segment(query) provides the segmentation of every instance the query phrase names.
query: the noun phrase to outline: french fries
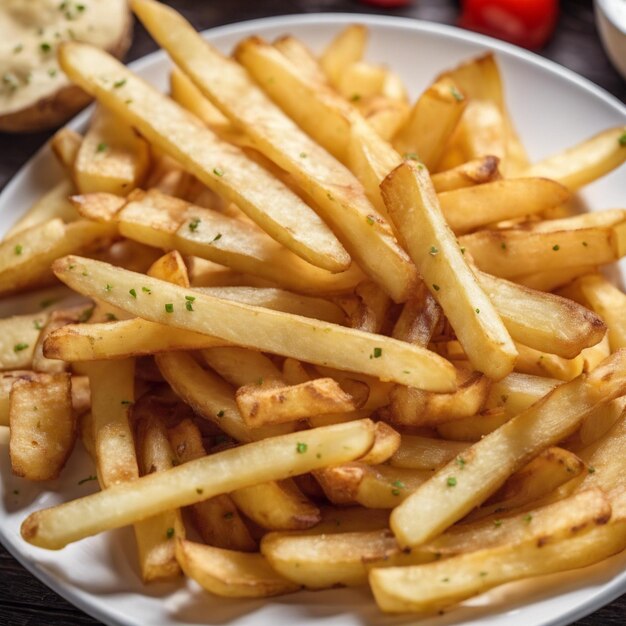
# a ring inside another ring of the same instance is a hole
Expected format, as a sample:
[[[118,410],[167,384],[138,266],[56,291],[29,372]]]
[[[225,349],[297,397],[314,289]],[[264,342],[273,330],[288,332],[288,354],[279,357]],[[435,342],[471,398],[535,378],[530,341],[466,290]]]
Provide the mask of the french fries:
[[[104,52],[74,41],[59,47],[60,64],[70,78],[98,100],[98,108],[83,136],[64,128],[49,143],[67,177],[40,198],[0,243],[0,437],[6,445],[14,474],[37,482],[57,478],[70,455],[78,429],[102,491],[30,514],[22,524],[23,539],[51,550],[107,530],[134,525],[142,581],[174,580],[182,572],[216,597],[261,599],[297,590],[369,585],[383,612],[437,612],[503,583],[592,564],[626,548],[626,373],[624,293],[598,270],[626,253],[626,208],[573,215],[572,192],[624,162],[624,128],[615,128],[531,166],[506,107],[502,77],[492,53],[441,73],[416,100],[394,70],[365,57],[366,28],[351,25],[319,56],[289,34],[269,43],[255,36],[238,43],[228,58],[204,40],[176,12],[152,0],[132,0],[134,11],[177,63],[170,75],[171,100],[160,94]]]
[[[273,569],[262,555],[237,552],[204,545],[184,540],[176,540],[176,556],[185,574],[196,581],[206,590],[218,596],[236,598],[256,598],[280,595],[298,590],[299,586],[285,578]]]
[[[386,178],[381,187],[384,199],[393,220],[401,231],[409,252],[431,293],[441,306],[448,318],[474,367],[497,380],[504,377],[512,370],[516,352],[510,337],[490,301],[477,283],[465,261],[460,249],[443,218],[431,183],[426,170],[411,162],[405,162]]]
[[[374,442],[374,425],[369,419],[276,437],[222,452],[175,467],[169,470],[144,476],[133,482],[120,484],[101,492],[32,514],[22,525],[22,535],[29,543],[56,550],[72,542],[108,529],[120,527],[173,508],[190,505],[213,496],[256,484],[312,471],[321,467],[343,463],[364,455]],[[266,459],[272,457],[274,463],[267,465]]]
[[[231,302],[202,294],[193,297],[187,290],[93,260],[68,257],[54,264],[57,276],[77,291],[98,296],[105,301],[146,319],[208,334],[243,345],[308,361],[374,375],[384,379],[435,391],[446,391],[454,387],[453,370],[449,363],[427,350],[391,339],[283,313]],[[333,354],[338,335],[348,337],[350,345],[338,360]],[[299,328],[292,335],[281,335],[280,320],[289,321],[290,328]],[[258,332],[264,318],[270,329],[266,336]],[[108,283],[116,286],[110,290],[104,289]],[[249,319],[255,319],[254,327],[249,326]],[[136,290],[137,297],[132,296],[130,290]]]
[[[559,182],[571,190],[575,190],[591,182],[623,164],[626,160],[626,147],[620,139],[624,134],[626,128],[622,126],[607,130],[579,144],[532,165],[522,172],[524,176],[543,176]]]
[[[115,112],[140,130],[143,136],[180,161],[205,184],[235,203],[275,238],[303,258],[335,271],[346,269],[350,259],[331,232],[304,202],[235,147],[220,140],[209,130],[201,126],[177,105],[137,78],[106,52],[76,43],[65,45],[58,55],[64,71],[85,89],[101,100],[103,105]],[[247,184],[250,176],[255,177],[258,183],[254,188]],[[307,236],[302,240],[293,234],[305,232]],[[124,81],[121,89],[113,86],[120,81]],[[308,225],[305,229],[301,228],[303,221]],[[98,66],[97,76],[92,70]],[[106,84],[101,78],[106,74]]]
[[[525,536],[510,544],[476,551],[434,563],[401,568],[374,568],[370,574],[370,583],[377,602],[385,612],[426,612],[438,610],[506,582],[542,573],[549,573],[587,565],[623,549],[626,544],[626,527],[622,519],[606,526],[611,514],[611,507],[601,493],[594,494],[598,502],[594,508],[590,501],[589,508],[572,507],[568,515],[552,516],[546,525],[533,525],[533,517],[529,519]]]
[[[626,353],[620,351],[605,360],[596,370],[569,383],[558,387],[543,400],[519,415],[468,449],[466,453],[446,465],[404,502],[393,511],[390,525],[402,546],[418,545],[433,537],[459,519],[497,489],[508,476],[536,453],[572,433],[585,415],[596,406],[624,394],[626,387],[624,372]],[[497,456],[489,452],[485,457],[483,452],[491,449],[500,451]],[[577,397],[577,403],[570,404],[570,397]]]
[[[105,192],[120,195],[125,195],[142,184],[148,170],[150,157],[147,143],[134,132],[133,128],[105,109],[98,109],[89,129],[78,148],[73,166],[73,179],[80,193]]]
[[[158,3],[142,0],[133,3],[134,9],[153,36],[165,47],[176,62],[221,112],[253,139],[255,146],[277,165],[292,175],[299,184],[306,188],[322,215],[340,235],[341,240],[365,272],[376,280],[397,301],[406,300],[416,278],[414,268],[389,231],[389,227],[367,200],[359,182],[342,166],[306,135],[259,89],[243,69],[235,62],[228,59],[205,42],[181,16]],[[292,143],[287,151],[282,138],[289,134]]]
[[[49,480],[58,476],[70,454],[76,438],[76,422],[72,406],[69,374],[59,373],[39,377],[33,380],[18,380],[11,386],[9,412],[9,423],[10,433],[9,450],[12,471],[15,475],[38,481]]]
[[[204,542],[215,547],[246,552],[253,552],[256,548],[256,544],[229,495],[224,494],[199,502],[191,507],[194,524]],[[177,425],[168,429],[168,436],[178,463],[184,463],[205,456],[206,453],[199,428],[189,419],[185,419]]]

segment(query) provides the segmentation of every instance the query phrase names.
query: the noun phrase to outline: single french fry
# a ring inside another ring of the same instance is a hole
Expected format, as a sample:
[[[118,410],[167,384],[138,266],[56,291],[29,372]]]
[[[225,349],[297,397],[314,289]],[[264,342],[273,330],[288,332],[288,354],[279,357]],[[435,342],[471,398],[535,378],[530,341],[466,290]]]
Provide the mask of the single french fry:
[[[85,252],[98,243],[103,243],[115,235],[116,230],[115,226],[98,224],[82,220],[64,225],[59,217],[22,231],[0,244],[0,294],[5,294],[49,283],[52,279],[50,268],[51,263],[61,256],[75,252]]]
[[[302,200],[265,170],[246,157],[239,149],[218,139],[209,129],[203,127],[176,104],[136,77],[119,62],[102,50],[72,42],[61,47],[58,57],[65,71],[74,81],[100,100],[103,104],[133,125],[151,142],[180,162],[210,188],[235,203],[275,239],[304,258],[336,271],[347,268],[349,258],[330,230]],[[113,86],[120,81],[125,81],[119,89]],[[248,184],[253,177],[255,185]]]
[[[73,175],[77,188],[81,193],[98,192],[106,192],[125,196],[134,188],[142,184],[150,164],[149,148],[145,140],[137,135],[131,126],[120,117],[106,109],[97,109],[89,128],[78,149],[74,164]]]
[[[375,440],[373,445],[366,455],[358,461],[371,465],[379,465],[388,461],[396,452],[400,446],[401,438],[400,434],[394,429],[383,421],[378,421],[375,425]]]
[[[368,34],[367,28],[363,25],[353,24],[348,26],[338,33],[333,40],[325,49],[320,58],[320,64],[323,70],[332,84],[336,85],[346,68],[353,63],[360,61],[364,55]]]
[[[400,446],[388,462],[394,467],[426,470],[436,470],[464,452],[468,446],[467,442],[452,441],[402,434]]]
[[[32,366],[34,370],[39,372],[58,373],[68,370],[68,364],[61,360],[49,359],[43,355],[43,347],[45,340],[50,333],[69,324],[84,321],[93,314],[93,307],[78,306],[70,309],[61,309],[52,311],[47,322],[43,327],[36,342],[33,357]]]
[[[513,372],[503,379],[492,383],[485,405],[486,409],[500,408],[504,410],[508,416],[512,417],[525,410],[538,401],[562,383],[558,379]]]
[[[311,50],[300,40],[290,35],[284,35],[279,37],[272,42],[272,46],[292,62],[312,76],[314,80],[324,82],[327,80],[321,65]]]
[[[126,199],[115,194],[104,192],[93,192],[85,194],[71,196],[70,201],[81,216],[87,219],[101,223],[108,223],[114,220],[117,214],[126,203]]]
[[[495,231],[484,230],[460,237],[459,242],[471,255],[477,267],[486,272],[504,278],[510,278],[543,271],[548,267],[552,271],[584,266],[610,263],[620,258],[616,227],[591,227],[589,228],[551,232],[530,232],[514,229]]]
[[[402,127],[394,138],[393,143],[396,150],[402,154],[414,154],[429,169],[435,169],[442,155],[446,142],[456,127],[467,104],[465,96],[449,78],[443,78],[429,86],[420,96],[414,105],[409,116],[407,123]]]
[[[50,146],[57,159],[68,175],[72,177],[74,166],[83,138],[79,133],[67,127],[63,127],[55,133],[50,140]]]
[[[518,178],[501,180],[439,193],[438,196],[442,212],[452,230],[457,234],[463,234],[494,222],[517,218],[541,213],[567,201],[570,195],[567,189],[555,181],[543,178]]]
[[[424,168],[407,161],[392,172],[384,181],[381,188],[387,207],[406,244],[410,254],[431,293],[441,306],[474,367],[496,380],[503,378],[513,369],[516,352],[510,337],[489,299],[482,290],[467,264],[454,237],[445,223],[427,172]]]
[[[243,418],[248,426],[253,427],[269,424],[291,422],[310,416],[351,411],[356,408],[353,398],[342,390],[336,381],[330,378],[320,378],[297,385],[272,387],[259,386],[258,384],[247,385],[239,388],[236,393],[236,402]]]
[[[58,477],[73,448],[77,433],[75,416],[73,412],[71,399],[70,376],[66,372],[57,374],[39,375],[36,379],[15,381],[11,388],[9,406],[9,426],[10,430],[9,451],[12,471],[15,475],[36,481],[48,480]]]
[[[499,159],[494,156],[488,155],[471,160],[450,169],[435,173],[431,175],[433,185],[437,193],[447,192],[495,181],[500,177],[498,168],[499,164]]]
[[[541,176],[555,180],[574,191],[604,175],[623,164],[626,160],[626,146],[622,140],[626,127],[622,126],[604,131],[580,143],[530,166],[522,172],[521,176]]]
[[[335,504],[359,504],[368,508],[379,509],[392,509],[396,507],[420,486],[432,476],[432,472],[406,468],[401,468],[384,465],[372,466],[360,460],[352,463],[326,468],[318,471],[314,474],[329,500]]]
[[[456,458],[441,469],[392,513],[391,527],[402,546],[411,546],[423,543],[442,531],[483,501],[500,487],[504,480],[536,454],[572,433],[586,414],[596,406],[623,395],[626,384],[625,370],[626,352],[619,352],[614,354],[595,370],[555,389],[541,402],[537,403],[470,447],[463,455],[464,462],[459,465]]]
[[[611,349],[614,351],[626,346],[626,295],[600,274],[595,274],[578,278],[574,284],[581,292],[595,312],[604,320],[608,327],[608,332]]]
[[[426,347],[429,343],[443,319],[443,311],[422,281],[413,297],[405,303],[393,329],[392,336],[398,339]]]
[[[15,370],[8,372],[4,372],[0,374],[0,425],[8,427],[9,423],[10,393],[14,383],[19,380],[33,381],[40,379],[40,374],[29,370]],[[46,380],[45,374],[43,380]]]
[[[265,535],[261,543],[261,551],[272,567],[288,579],[309,589],[326,589],[338,586],[355,586],[364,585],[367,580],[367,565],[374,565],[384,561],[398,552],[398,546],[389,530],[374,530],[367,532],[339,532],[318,535],[276,532]]]
[[[401,424],[407,426],[434,426],[449,421],[471,416],[479,413],[485,403],[491,382],[480,373],[457,370],[457,390],[448,394],[426,392],[411,387],[397,386],[391,391],[387,416],[392,423]]]
[[[256,544],[230,496],[226,494],[222,494],[195,504],[190,508],[195,526],[204,542],[218,548],[248,552],[256,551]],[[178,424],[168,429],[168,436],[178,463],[183,463],[206,456],[206,451],[203,444],[200,431],[193,421],[189,419],[184,419]]]
[[[50,313],[42,312],[37,314],[17,315],[0,320],[0,370],[9,370],[32,369],[34,351],[43,328],[47,323]]]
[[[533,273],[520,275],[516,276],[514,280],[519,284],[534,289],[542,291],[550,292],[569,283],[578,277],[597,272],[597,267],[593,265],[584,265],[566,268],[560,268],[552,270],[545,270]]]
[[[598,344],[606,333],[606,327],[599,316],[569,299],[529,289],[479,271],[475,274],[481,286],[489,297],[513,339],[529,347],[551,353],[567,359],[575,358],[583,349]]]
[[[309,528],[318,523],[320,519],[320,512],[318,507],[302,494],[293,481],[287,480],[270,481],[236,490],[230,494],[234,502],[241,511],[260,526],[272,530],[295,530]]]
[[[207,591],[218,596],[232,598],[258,598],[284,594],[297,591],[300,586],[285,578],[273,569],[261,554],[253,554],[212,547],[184,540],[176,540],[176,556],[185,574],[194,580]]]
[[[56,218],[63,220],[63,222],[68,223],[78,219],[78,214],[68,199],[75,191],[74,185],[69,179],[65,178],[59,182],[39,198],[5,234],[5,239],[12,237],[20,232]]]
[[[290,434],[231,449],[160,472],[149,475],[130,483],[119,484],[101,492],[32,514],[22,524],[22,535],[30,543],[50,549],[58,549],[69,543],[105,530],[120,527],[173,508],[190,505],[213,496],[260,483],[306,473],[325,466],[344,463],[364,455],[374,442],[373,423],[367,420],[360,421]],[[307,454],[298,453],[298,442],[307,445]],[[266,463],[268,458],[274,459],[271,464]]]
[[[170,74],[170,92],[172,99],[201,120],[210,128],[218,134],[225,132],[233,132],[231,124],[202,94],[188,77],[178,67],[174,67]]]
[[[572,359],[566,359],[554,354],[548,353],[517,343],[518,356],[515,367],[515,371],[520,373],[556,379],[563,381],[570,381],[582,373],[585,368],[585,360],[582,353]]]
[[[487,155],[492,155],[500,159],[502,171],[507,171],[507,139],[506,120],[501,110],[495,102],[486,100],[478,100],[470,98],[469,102],[458,125],[457,130],[453,138],[455,143],[460,149],[465,160],[471,159]]]
[[[496,408],[483,410],[480,414],[439,424],[436,428],[438,434],[445,439],[454,441],[471,442],[476,442],[497,429],[509,421],[513,416],[508,414],[503,408],[500,407]]]
[[[96,295],[107,302],[145,319],[207,334],[238,344],[303,360],[308,362],[325,364],[349,371],[358,371],[399,383],[431,390],[446,391],[454,388],[453,367],[445,360],[422,348],[392,339],[301,317],[237,303],[201,294],[192,296],[183,288],[96,261],[74,257],[66,257],[54,263],[55,273],[64,282],[81,293]],[[344,349],[339,355],[335,348],[340,337],[344,344]],[[289,326],[288,334],[281,331],[281,321]],[[194,298],[191,312],[187,305],[190,301],[187,296]],[[108,284],[114,285],[110,292],[103,288]],[[130,289],[134,289],[137,297],[132,296]]]
[[[95,459],[101,484],[105,488],[136,479],[139,475],[134,439],[129,419],[134,400],[134,382],[135,364],[133,359],[110,361],[94,361],[83,365],[84,371],[89,377],[90,381]]]
[[[564,230],[575,230],[595,227],[600,226],[616,226],[625,221],[626,221],[626,209],[606,209],[608,210],[593,211],[577,215],[569,216],[557,219],[545,219],[537,221],[529,221],[518,225],[517,227],[526,230],[533,232],[556,232]]]
[[[165,351],[206,348],[218,345],[224,345],[224,341],[205,335],[184,330],[171,328],[139,318],[104,323],[84,324],[65,326],[50,334],[46,339],[44,345],[44,354],[51,359],[61,359],[68,362],[91,361],[112,358],[124,358],[152,354]]]
[[[268,357],[257,351],[236,347],[219,347],[201,351],[203,360],[223,378],[233,386],[240,387],[253,384],[260,388],[270,389],[284,384],[280,369]]]
[[[304,188],[314,201],[321,216],[338,234],[341,240],[360,267],[377,282],[398,302],[406,299],[416,278],[415,269],[393,237],[389,228],[368,201],[360,185],[350,172],[311,139],[272,102],[236,62],[224,56],[206,43],[180,15],[163,5],[145,0],[132,3],[135,11],[151,33],[164,47],[202,92],[239,128],[252,138],[258,150],[292,176],[299,185]],[[266,49],[288,62],[284,56],[268,44]],[[380,227],[371,228],[368,218],[383,223]],[[289,139],[289,148],[284,141],[287,135]]]
[[[577,434],[578,439],[583,447],[587,447],[599,440],[620,420],[623,418],[626,407],[626,398],[622,397],[614,400],[605,405],[596,408],[585,417]]]
[[[364,98],[375,96],[382,92],[387,73],[384,67],[370,63],[366,61],[357,61],[348,65],[339,77],[336,86],[337,91],[345,98],[352,101],[358,101]]]
[[[176,508],[158,514],[135,523],[135,529],[142,580],[146,582],[169,580],[180,575],[181,571],[175,555],[175,541],[186,537],[180,510]],[[136,428],[138,453],[137,458],[142,476],[171,469],[174,455],[168,440],[165,425],[157,415],[141,415]]]

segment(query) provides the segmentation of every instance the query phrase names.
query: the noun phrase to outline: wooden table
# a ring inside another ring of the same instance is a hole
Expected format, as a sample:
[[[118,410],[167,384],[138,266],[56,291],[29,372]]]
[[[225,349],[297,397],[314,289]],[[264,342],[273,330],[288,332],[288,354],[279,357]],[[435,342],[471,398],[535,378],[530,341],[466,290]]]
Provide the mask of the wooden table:
[[[99,623],[75,608],[46,587],[25,570],[0,545],[0,624],[4,626],[93,626]],[[611,66],[603,51],[595,29],[591,0],[569,0],[563,3],[562,15],[555,36],[541,54],[585,76],[626,103],[626,83]],[[167,3],[179,9],[199,30],[243,20],[275,15],[329,11],[383,13],[359,2],[342,0],[216,0],[204,2],[197,0],[171,0]],[[46,140],[49,135],[12,136],[0,134],[0,189]],[[387,13],[454,25],[458,11],[458,3],[451,0],[417,0],[412,6]],[[576,626],[623,626],[626,622],[626,595],[578,622]],[[134,43],[127,58],[133,60],[155,50],[156,46],[141,26],[137,25]]]

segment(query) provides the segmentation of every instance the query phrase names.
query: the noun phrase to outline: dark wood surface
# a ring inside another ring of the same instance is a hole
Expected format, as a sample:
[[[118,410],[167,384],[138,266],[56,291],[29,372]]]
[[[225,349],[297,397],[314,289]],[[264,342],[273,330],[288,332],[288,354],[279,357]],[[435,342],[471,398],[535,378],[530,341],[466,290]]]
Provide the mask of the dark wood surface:
[[[394,11],[377,10],[359,2],[326,0],[211,0],[172,0],[167,3],[179,9],[198,29],[202,29],[249,19],[276,15],[327,11],[384,13],[407,16],[454,25],[458,12],[458,3],[451,0],[417,0],[411,6]],[[588,78],[626,103],[626,83],[611,66],[602,49],[594,24],[592,2],[587,0],[565,0],[562,4],[561,16],[555,36],[540,53]],[[23,568],[0,545],[0,626],[93,626],[99,623],[72,606],[37,580]],[[0,189],[28,159],[49,137],[45,133],[26,136],[13,136],[0,133]],[[626,622],[626,595],[578,622],[576,626],[624,626]],[[156,49],[155,44],[140,25],[135,26],[135,40],[126,60],[133,60]]]

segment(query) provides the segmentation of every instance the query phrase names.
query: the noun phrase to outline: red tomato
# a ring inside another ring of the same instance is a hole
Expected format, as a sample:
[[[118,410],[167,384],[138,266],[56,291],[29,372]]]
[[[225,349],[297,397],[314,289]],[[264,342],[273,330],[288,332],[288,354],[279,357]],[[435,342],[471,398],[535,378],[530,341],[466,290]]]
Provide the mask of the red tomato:
[[[462,13],[460,19],[461,26],[503,39],[528,48],[538,48],[544,45],[554,30],[558,15],[558,0],[464,0]]]

